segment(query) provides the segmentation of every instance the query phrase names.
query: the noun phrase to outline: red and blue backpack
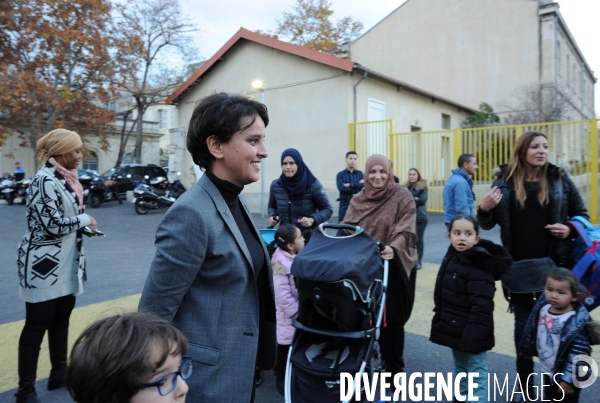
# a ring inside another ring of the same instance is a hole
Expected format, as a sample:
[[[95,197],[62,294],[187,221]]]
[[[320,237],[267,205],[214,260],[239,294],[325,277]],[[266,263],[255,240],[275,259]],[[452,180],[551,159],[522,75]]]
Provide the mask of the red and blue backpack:
[[[572,270],[586,291],[580,300],[589,312],[600,305],[600,227],[594,227],[584,218],[579,216],[575,216],[568,222],[577,232],[579,236],[575,241],[574,250],[574,257],[577,262]]]

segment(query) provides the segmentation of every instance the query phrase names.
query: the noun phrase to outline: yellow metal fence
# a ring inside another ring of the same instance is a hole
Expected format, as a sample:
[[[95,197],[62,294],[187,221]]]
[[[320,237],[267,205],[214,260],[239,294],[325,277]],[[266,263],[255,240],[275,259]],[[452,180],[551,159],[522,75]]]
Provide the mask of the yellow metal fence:
[[[358,166],[363,166],[367,156],[376,153],[387,155],[394,163],[394,173],[404,182],[410,168],[418,168],[423,178],[427,179],[430,187],[427,206],[429,211],[439,212],[443,211],[442,191],[451,169],[457,166],[457,158],[464,153],[471,153],[477,158],[479,169],[474,176],[476,200],[477,206],[495,178],[493,171],[497,167],[508,162],[513,151],[516,139],[523,133],[530,131],[538,131],[547,135],[549,140],[549,162],[566,168],[585,202],[592,222],[598,223],[598,189],[600,185],[598,181],[598,119],[573,121],[449,130],[395,133],[393,129],[394,125],[392,120],[353,123],[349,125],[350,149],[357,151],[359,158]]]

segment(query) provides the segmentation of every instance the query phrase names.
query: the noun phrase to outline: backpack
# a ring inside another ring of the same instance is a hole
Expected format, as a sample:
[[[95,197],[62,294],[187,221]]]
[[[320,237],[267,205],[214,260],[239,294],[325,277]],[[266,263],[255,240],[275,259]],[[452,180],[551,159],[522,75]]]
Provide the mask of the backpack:
[[[570,219],[569,221],[574,228],[576,226],[572,222],[579,222],[583,228],[575,228],[579,232],[585,231],[588,235],[591,242],[586,242],[580,233],[580,237],[575,239],[573,253],[573,257],[575,261],[579,261],[587,251],[590,245],[588,244],[596,240],[600,241],[600,227],[594,227],[588,220],[583,217],[579,216],[575,216]]]
[[[600,228],[594,227],[583,217],[575,216],[568,223],[579,233],[579,238],[575,240],[574,251],[574,257],[578,260],[572,270],[577,277],[581,285],[585,288],[585,292],[582,298],[582,302],[588,311],[592,311],[595,308],[600,305]]]

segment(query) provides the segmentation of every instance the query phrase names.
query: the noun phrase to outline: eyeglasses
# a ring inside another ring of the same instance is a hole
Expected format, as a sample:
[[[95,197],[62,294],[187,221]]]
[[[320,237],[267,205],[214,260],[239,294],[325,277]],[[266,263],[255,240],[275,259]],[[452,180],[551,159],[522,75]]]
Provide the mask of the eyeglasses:
[[[192,359],[191,357],[183,357],[182,361],[178,369],[178,371],[170,373],[162,377],[155,382],[149,383],[144,385],[143,388],[152,387],[157,387],[158,391],[161,396],[165,396],[172,392],[175,388],[177,384],[177,379],[179,375],[183,380],[187,380],[191,375],[193,370]]]

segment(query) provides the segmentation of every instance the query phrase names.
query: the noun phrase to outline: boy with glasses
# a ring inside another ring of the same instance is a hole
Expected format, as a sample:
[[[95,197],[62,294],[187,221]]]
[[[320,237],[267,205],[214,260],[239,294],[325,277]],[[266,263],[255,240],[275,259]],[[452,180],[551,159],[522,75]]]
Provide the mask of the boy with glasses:
[[[72,350],[70,362],[66,372],[65,383],[73,399],[78,403],[135,403],[184,402],[189,388],[185,380],[192,376],[192,361],[190,357],[184,357],[188,348],[188,342],[185,335],[169,322],[153,314],[140,312],[113,316],[99,320],[88,327],[78,338]]]

